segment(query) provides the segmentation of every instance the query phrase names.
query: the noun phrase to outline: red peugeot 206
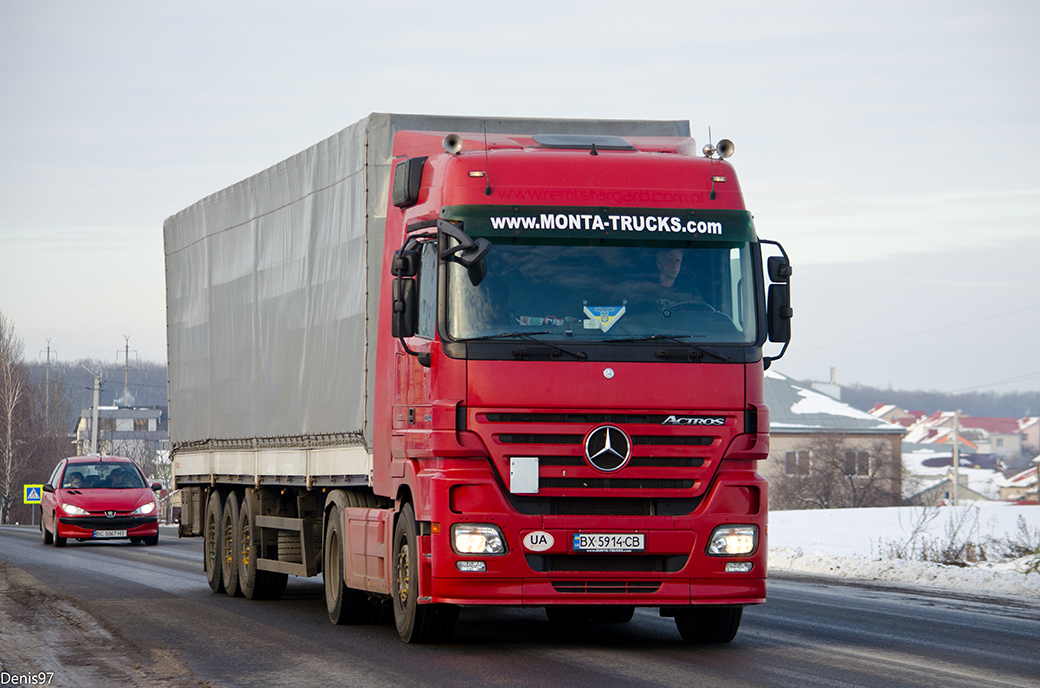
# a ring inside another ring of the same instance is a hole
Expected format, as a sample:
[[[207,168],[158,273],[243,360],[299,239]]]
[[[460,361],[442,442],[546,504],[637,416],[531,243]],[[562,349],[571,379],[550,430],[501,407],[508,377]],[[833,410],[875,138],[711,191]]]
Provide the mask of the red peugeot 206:
[[[128,539],[133,543],[143,542],[155,546],[158,542],[158,505],[155,494],[162,488],[158,482],[148,486],[144,474],[132,460],[123,457],[92,455],[64,459],[57,465],[48,483],[43,486],[41,524],[43,543],[63,547],[70,537],[79,540]]]

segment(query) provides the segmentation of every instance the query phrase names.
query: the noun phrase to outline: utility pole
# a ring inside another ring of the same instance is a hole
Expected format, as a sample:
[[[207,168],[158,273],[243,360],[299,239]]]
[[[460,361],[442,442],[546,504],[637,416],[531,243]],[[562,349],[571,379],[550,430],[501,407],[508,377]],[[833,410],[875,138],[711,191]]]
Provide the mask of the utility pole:
[[[51,355],[50,338],[47,339],[46,360],[46,372],[45,395],[45,424],[49,431],[50,426],[49,421],[49,416],[50,406],[49,395],[51,360],[50,362]]]
[[[954,411],[953,428],[953,450],[952,454],[953,470],[953,506],[957,506],[958,500],[959,478],[959,418],[960,410]]]
[[[98,436],[99,400],[100,396],[101,376],[98,374],[81,365],[86,370],[94,376],[93,398],[91,447],[90,454],[92,455],[97,454]]]
[[[124,388],[123,401],[125,406],[131,406],[128,388],[129,358],[129,335],[124,335],[125,340],[124,357]],[[117,356],[119,353],[117,350]],[[137,353],[135,349],[135,354]]]

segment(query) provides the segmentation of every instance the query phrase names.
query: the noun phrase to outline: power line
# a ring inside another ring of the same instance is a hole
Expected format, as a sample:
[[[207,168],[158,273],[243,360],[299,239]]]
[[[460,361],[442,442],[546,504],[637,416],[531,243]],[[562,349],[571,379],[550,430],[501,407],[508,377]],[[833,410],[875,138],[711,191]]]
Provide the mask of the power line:
[[[946,392],[946,394],[954,394],[992,387],[1031,379],[1040,377],[1040,371],[1036,371],[1019,376],[982,384],[971,387]]]
[[[923,330],[856,342],[850,342],[806,347],[801,345],[797,347],[799,351],[817,350],[876,343],[937,332],[952,329],[1018,314],[1040,308],[1040,303],[1023,308],[959,323]]]

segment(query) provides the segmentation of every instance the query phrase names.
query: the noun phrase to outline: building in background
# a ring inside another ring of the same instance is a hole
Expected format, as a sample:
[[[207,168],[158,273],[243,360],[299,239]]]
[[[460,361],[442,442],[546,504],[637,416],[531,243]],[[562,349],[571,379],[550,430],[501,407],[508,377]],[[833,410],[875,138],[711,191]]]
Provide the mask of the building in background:
[[[770,456],[760,470],[770,482],[770,507],[776,509],[791,509],[890,506],[902,504],[901,441],[906,431],[903,426],[887,422],[839,401],[831,395],[807,387],[771,369],[765,376],[765,398],[770,410]]]

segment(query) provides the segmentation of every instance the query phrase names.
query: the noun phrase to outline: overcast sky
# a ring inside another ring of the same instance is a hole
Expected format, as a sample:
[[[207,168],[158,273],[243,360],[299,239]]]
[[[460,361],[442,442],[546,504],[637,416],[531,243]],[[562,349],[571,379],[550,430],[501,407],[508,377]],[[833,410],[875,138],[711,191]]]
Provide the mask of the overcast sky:
[[[376,2],[320,1],[180,2],[4,0],[0,9],[0,311],[12,320],[32,359],[50,344],[62,361],[90,357],[115,362],[126,335],[140,359],[165,361],[164,283],[161,226],[165,217],[330,135],[372,112],[500,116],[689,119],[699,146],[711,134],[736,142],[735,166],[760,235],[781,241],[793,259],[794,342],[776,369],[799,379],[827,380],[835,367],[837,382],[939,390],[1040,390],[1040,153],[1040,3],[1024,2],[617,2]]]

